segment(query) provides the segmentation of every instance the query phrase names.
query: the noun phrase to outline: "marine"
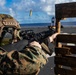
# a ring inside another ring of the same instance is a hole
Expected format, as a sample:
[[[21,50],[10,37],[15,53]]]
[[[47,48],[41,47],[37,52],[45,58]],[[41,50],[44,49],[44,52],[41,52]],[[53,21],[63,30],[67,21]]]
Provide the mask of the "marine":
[[[36,41],[32,41],[34,42],[30,42],[29,45],[25,46],[25,48],[23,50],[19,51],[13,50],[9,52],[8,52],[2,48],[0,48],[0,65],[1,63],[0,68],[0,74],[3,75],[1,74],[5,75],[9,75],[13,74],[14,75],[14,74],[25,75],[38,75],[39,72],[42,67],[47,63],[48,59],[46,55],[47,53],[43,50],[41,45]],[[56,33],[51,36],[49,37],[48,38],[49,43],[53,41],[56,37],[58,34],[59,33]]]
[[[51,55],[52,54],[52,50],[49,49],[48,44],[54,40],[58,34],[59,33],[54,33],[54,34],[50,36],[45,39],[47,43],[43,42],[44,43],[40,43],[37,41],[32,41],[27,44],[29,45],[27,45],[19,51],[15,49],[9,50],[7,50],[2,47],[3,45],[6,46],[7,42],[4,41],[3,43],[4,37],[6,33],[10,33],[12,36],[13,37],[9,39],[6,41],[9,41],[9,45],[10,43],[10,39],[11,39],[11,43],[13,44],[18,41],[22,39],[21,38],[19,35],[20,30],[20,26],[18,22],[12,17],[10,15],[4,14],[0,14],[0,47],[1,45],[0,50],[0,75],[16,75],[14,74],[21,75],[39,75],[37,74],[41,71],[39,70],[45,66],[48,61],[47,54]],[[9,47],[10,48],[12,46],[9,46]]]

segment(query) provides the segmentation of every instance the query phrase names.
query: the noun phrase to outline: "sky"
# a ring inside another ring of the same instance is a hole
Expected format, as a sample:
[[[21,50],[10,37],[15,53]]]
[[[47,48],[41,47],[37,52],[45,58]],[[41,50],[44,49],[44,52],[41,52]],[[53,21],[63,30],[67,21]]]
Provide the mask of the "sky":
[[[0,0],[0,14],[9,14],[14,17],[18,22],[19,20],[19,23],[50,23],[51,21],[51,19],[54,15],[55,17],[55,4],[64,3],[72,2],[76,2],[76,0]],[[32,10],[32,13],[30,17],[29,13],[30,15],[30,10]]]

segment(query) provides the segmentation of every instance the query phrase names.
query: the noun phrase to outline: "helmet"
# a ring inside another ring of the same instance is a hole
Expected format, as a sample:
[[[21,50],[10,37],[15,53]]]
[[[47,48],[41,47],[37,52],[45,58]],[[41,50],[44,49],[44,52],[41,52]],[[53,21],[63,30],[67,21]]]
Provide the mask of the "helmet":
[[[12,34],[12,40],[16,39],[17,37],[16,33],[17,35],[17,31],[21,30],[20,29],[20,26],[18,21],[17,21],[11,16],[7,14],[0,14],[0,43],[1,43],[6,33],[8,33]]]

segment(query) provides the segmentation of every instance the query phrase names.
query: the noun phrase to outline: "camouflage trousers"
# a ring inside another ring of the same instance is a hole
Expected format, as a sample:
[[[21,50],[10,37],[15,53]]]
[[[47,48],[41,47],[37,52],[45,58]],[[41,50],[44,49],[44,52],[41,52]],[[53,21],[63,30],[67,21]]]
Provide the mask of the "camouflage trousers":
[[[14,74],[21,75],[37,75],[41,67],[42,67],[46,64],[47,60],[46,55],[43,51],[43,50],[38,47],[34,46],[30,46],[32,47],[26,47],[22,50],[18,52],[19,51],[13,50],[9,52],[6,51],[1,48],[0,51],[0,75],[16,75]]]

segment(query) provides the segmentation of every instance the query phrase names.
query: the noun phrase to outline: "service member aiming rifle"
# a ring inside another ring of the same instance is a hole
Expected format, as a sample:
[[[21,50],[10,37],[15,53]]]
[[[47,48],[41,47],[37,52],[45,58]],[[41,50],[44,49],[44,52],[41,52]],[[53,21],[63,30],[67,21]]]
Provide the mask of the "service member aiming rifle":
[[[45,41],[42,39],[46,39],[46,38],[50,41],[48,42],[52,42],[54,39],[55,38],[56,38],[57,33],[53,33],[55,32],[52,30],[44,31],[36,34],[34,33],[28,32],[30,31],[24,32],[26,31],[20,32],[20,26],[18,22],[12,17],[9,15],[4,14],[0,14],[1,21],[0,22],[0,47],[1,45],[0,50],[0,75],[17,75],[15,74],[20,75],[38,75],[40,68],[41,68],[46,64],[48,59],[47,60],[46,54],[52,55],[50,54],[53,53],[49,50],[48,46],[46,46],[43,42]],[[5,39],[4,41],[5,34],[6,34],[9,33],[13,36],[10,39],[11,39],[11,43],[10,45],[10,41],[8,38],[7,40]],[[26,42],[26,40],[28,41],[30,42]],[[23,39],[20,38],[22,37]],[[18,42],[17,40],[18,37]],[[8,42],[9,40],[9,44]]]
[[[39,72],[41,67],[43,67],[47,62],[48,58],[46,57],[46,53],[47,54],[51,55],[51,51],[49,49],[50,48],[44,47],[48,49],[46,51],[45,52],[44,48],[41,47],[44,46],[42,47],[47,46],[45,45],[40,45],[44,42],[43,40],[47,38],[47,43],[49,39],[49,42],[52,42],[56,37],[58,33],[54,33],[56,32],[52,30],[47,30],[49,31],[45,31],[35,34],[30,34],[33,36],[29,36],[27,33],[28,37],[26,37],[26,33],[24,30],[24,33],[20,32],[20,36],[24,38],[16,43],[10,44],[8,46],[10,50],[11,47],[15,47],[13,49],[8,51],[8,50],[1,48],[0,49],[1,62],[0,63],[1,64],[0,67],[0,73],[1,75],[5,75],[5,74],[9,75],[13,74],[13,75],[17,74],[22,75],[38,75]],[[29,42],[26,44],[25,45],[26,41],[25,39],[29,40],[31,42]],[[21,47],[22,45],[22,49]],[[6,47],[7,49],[7,46]]]

